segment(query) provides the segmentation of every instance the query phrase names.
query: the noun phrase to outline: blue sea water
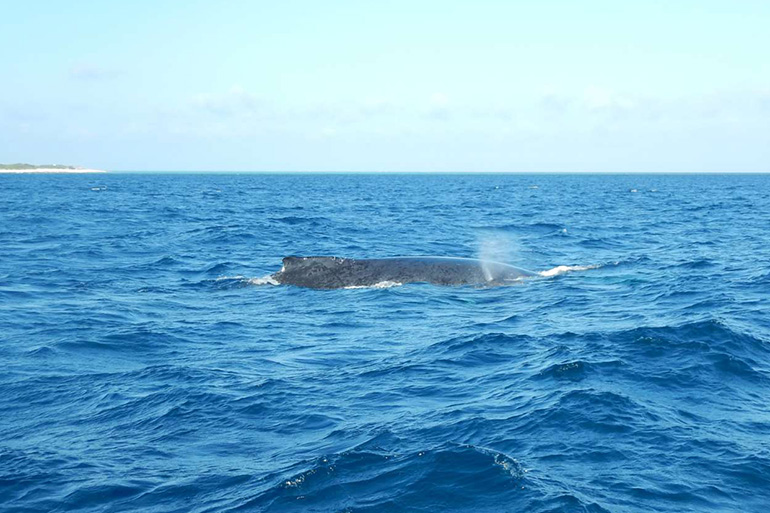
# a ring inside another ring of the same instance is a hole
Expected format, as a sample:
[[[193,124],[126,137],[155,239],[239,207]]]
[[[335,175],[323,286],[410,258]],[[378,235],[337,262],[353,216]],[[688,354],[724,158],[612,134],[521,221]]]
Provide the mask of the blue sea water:
[[[605,512],[767,511],[770,497],[770,175],[568,175],[110,174],[90,175],[0,176],[0,508],[4,512],[235,512],[441,512],[448,511]],[[486,256],[538,271],[577,266],[501,288],[443,287],[421,284],[365,289],[323,291],[265,284],[287,254],[374,257],[405,255]]]

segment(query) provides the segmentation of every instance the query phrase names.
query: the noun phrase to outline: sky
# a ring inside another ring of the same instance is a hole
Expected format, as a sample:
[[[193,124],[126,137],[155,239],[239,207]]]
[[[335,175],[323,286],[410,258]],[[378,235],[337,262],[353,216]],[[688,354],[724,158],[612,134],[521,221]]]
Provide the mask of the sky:
[[[230,0],[215,1],[0,0],[0,162],[63,163],[111,170],[587,172],[770,172],[770,4],[767,0],[587,1],[562,0],[368,1]]]

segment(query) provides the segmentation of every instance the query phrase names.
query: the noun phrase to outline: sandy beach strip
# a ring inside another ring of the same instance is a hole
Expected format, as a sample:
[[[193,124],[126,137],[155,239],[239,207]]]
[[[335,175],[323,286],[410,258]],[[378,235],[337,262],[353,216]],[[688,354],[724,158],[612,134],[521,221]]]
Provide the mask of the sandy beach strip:
[[[32,169],[0,169],[0,174],[70,174],[93,173],[108,173],[104,170],[88,169],[68,169],[46,168],[36,168]]]

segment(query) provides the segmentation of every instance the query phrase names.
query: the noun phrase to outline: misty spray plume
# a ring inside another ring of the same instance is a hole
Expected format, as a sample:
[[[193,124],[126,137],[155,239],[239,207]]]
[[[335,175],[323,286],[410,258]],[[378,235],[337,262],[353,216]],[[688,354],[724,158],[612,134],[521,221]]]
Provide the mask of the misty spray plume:
[[[479,239],[478,244],[479,248],[477,258],[483,262],[481,264],[486,280],[491,281],[497,277],[494,274],[494,266],[488,264],[496,262],[510,264],[514,255],[516,247],[513,238],[508,234],[500,232],[485,232]]]
[[[487,281],[491,281],[496,279],[494,262],[512,265],[515,261],[518,251],[518,247],[513,237],[507,233],[497,232],[486,232],[478,239],[478,259],[482,261],[481,266]],[[552,277],[576,271],[584,271],[601,267],[600,265],[560,265],[550,269],[538,272],[539,275],[545,277]]]

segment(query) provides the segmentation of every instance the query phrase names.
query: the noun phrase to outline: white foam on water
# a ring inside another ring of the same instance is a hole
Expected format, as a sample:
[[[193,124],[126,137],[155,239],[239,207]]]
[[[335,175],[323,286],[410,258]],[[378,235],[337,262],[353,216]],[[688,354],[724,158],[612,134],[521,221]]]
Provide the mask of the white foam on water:
[[[236,276],[221,276],[216,278],[215,281],[220,282],[218,281],[235,280],[244,280],[248,279],[244,276],[240,275]]]
[[[259,278],[252,278],[247,280],[247,283],[258,286],[267,285],[274,285],[272,286],[281,285],[278,281],[274,279],[272,274]]]
[[[571,272],[582,271],[600,268],[602,266],[598,265],[570,266],[569,266],[561,265],[548,270],[539,272],[538,275],[545,277],[551,277],[560,275]]]
[[[241,275],[233,276],[224,276],[216,278],[216,281],[234,280],[243,282],[250,285],[259,286],[266,286],[264,285],[277,286],[282,284],[274,278],[272,274],[266,276],[258,278],[249,278]],[[369,285],[361,285],[342,287],[345,289],[382,289],[400,286],[404,285],[402,283],[388,280]]]
[[[239,281],[247,284],[254,285],[279,285],[280,283],[273,278],[271,274],[264,277],[258,278],[249,278],[240,274],[235,276],[223,276],[219,277],[214,280],[218,282],[225,281]]]

